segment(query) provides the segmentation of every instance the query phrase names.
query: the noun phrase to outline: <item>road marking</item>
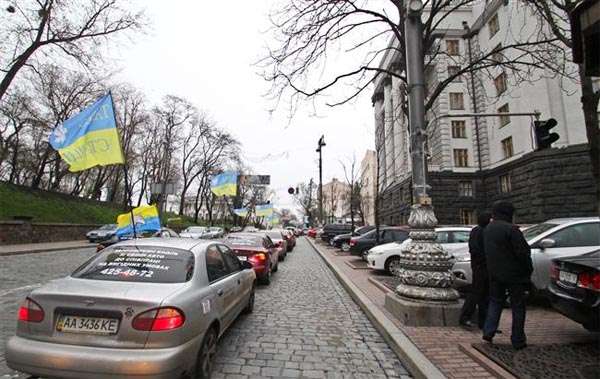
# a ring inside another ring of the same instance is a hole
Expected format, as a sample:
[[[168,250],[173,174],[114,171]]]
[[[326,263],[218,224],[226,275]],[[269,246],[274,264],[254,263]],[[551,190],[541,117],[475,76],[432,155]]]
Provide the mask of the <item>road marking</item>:
[[[43,284],[39,283],[35,283],[37,284],[28,285],[28,286],[19,287],[8,290],[7,290],[0,292],[0,297],[2,297],[12,293],[30,289],[32,289],[40,287]]]

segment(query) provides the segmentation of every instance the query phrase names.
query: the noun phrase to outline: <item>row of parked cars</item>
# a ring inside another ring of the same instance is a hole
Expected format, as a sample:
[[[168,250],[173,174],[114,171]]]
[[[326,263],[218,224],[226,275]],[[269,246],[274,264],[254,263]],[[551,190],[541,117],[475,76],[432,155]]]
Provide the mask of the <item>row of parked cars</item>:
[[[244,231],[214,238],[182,238],[166,227],[161,230],[143,238],[130,238],[106,246],[66,277],[54,280],[30,292],[19,307],[16,335],[8,339],[4,358],[10,368],[36,377],[73,378],[209,378],[218,340],[240,314],[253,312],[257,283],[270,284],[271,276],[294,248],[297,239],[290,230]]]
[[[556,309],[591,330],[600,330],[600,218],[572,218],[552,219],[542,223],[521,228],[525,237],[531,247],[531,254],[534,270],[531,280],[533,295],[548,296]],[[401,251],[410,241],[408,227],[398,226],[393,227],[381,225],[377,230],[372,226],[361,227],[352,232],[349,225],[331,224],[325,226],[319,233],[320,238],[331,245],[364,259],[370,268],[392,274],[398,267]],[[471,227],[459,226],[436,227],[437,240],[455,260],[452,271],[455,286],[460,290],[468,290],[472,280],[472,276],[468,243]]]

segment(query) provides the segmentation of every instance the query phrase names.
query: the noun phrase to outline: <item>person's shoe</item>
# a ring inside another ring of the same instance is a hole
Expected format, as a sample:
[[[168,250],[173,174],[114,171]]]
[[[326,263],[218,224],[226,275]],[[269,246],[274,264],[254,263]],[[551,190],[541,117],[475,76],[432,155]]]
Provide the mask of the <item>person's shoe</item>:
[[[464,328],[467,329],[471,330],[474,326],[474,325],[470,320],[466,320],[464,321],[459,321],[459,325]]]
[[[527,344],[526,343],[522,343],[524,344],[513,345],[513,348],[518,351],[521,350],[525,349],[527,346]]]
[[[489,343],[493,343],[493,336],[487,335],[484,334],[482,337],[483,340]]]

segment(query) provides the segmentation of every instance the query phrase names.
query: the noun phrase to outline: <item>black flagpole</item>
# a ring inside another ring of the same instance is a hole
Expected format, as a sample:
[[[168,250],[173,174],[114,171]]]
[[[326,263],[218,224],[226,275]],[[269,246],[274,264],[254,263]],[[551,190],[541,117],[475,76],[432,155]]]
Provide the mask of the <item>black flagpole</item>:
[[[126,162],[123,163],[124,179],[125,191],[127,198],[127,204],[130,209],[131,220],[131,224],[133,229],[133,238],[136,239],[137,235],[135,224],[135,220],[131,200],[131,196],[132,194],[130,190],[128,176],[128,168]],[[111,90],[109,94],[113,110],[113,114],[115,125],[115,129],[116,127],[118,132],[118,125],[116,115],[116,110],[113,99]],[[125,155],[123,149],[122,142],[121,145],[121,150],[124,161],[125,159]]]

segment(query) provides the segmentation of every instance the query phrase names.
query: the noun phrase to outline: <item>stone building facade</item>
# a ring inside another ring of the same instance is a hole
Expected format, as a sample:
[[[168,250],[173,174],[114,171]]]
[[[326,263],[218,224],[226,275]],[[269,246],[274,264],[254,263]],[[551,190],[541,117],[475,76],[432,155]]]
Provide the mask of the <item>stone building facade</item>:
[[[365,224],[370,225],[375,224],[375,197],[377,185],[376,181],[377,175],[377,164],[375,151],[371,150],[367,150],[361,162],[360,169],[361,195],[361,200],[365,223]]]
[[[489,208],[496,199],[512,200],[521,211],[517,211],[517,221],[525,223],[538,222],[548,218],[562,216],[583,216],[597,214],[598,200],[596,196],[598,184],[593,178],[587,153],[584,121],[577,84],[555,77],[538,69],[531,71],[528,81],[508,70],[493,66],[487,70],[463,75],[449,83],[428,111],[427,142],[428,180],[436,213],[441,224],[474,224],[478,210]],[[425,67],[427,93],[474,58],[494,51],[497,47],[514,43],[517,36],[534,32],[538,26],[527,8],[518,1],[491,0],[460,8],[444,20],[438,28],[443,32],[436,46],[441,52]],[[379,166],[380,221],[389,224],[403,224],[407,223],[411,201],[411,182],[408,120],[404,111],[406,104],[404,83],[396,77],[378,75],[374,80],[373,107],[374,111],[376,159]],[[539,112],[541,119],[555,118],[559,124],[552,130],[561,136],[552,149],[536,151],[532,117],[504,115],[489,117],[459,117],[466,113],[528,113]],[[402,59],[396,50],[390,48],[380,63],[381,67],[401,73]],[[508,49],[500,59],[511,59]],[[393,39],[389,45],[398,44]]]

